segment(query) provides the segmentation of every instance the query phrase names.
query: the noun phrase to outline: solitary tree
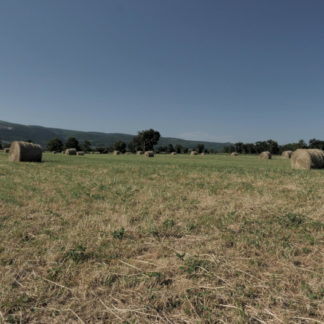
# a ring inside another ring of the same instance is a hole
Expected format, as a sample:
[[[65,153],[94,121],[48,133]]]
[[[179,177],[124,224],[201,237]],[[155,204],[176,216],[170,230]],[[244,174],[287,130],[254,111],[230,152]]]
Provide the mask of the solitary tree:
[[[113,148],[114,150],[119,151],[123,153],[127,152],[126,151],[126,143],[122,141],[116,141],[118,142],[114,143]]]
[[[82,147],[83,151],[87,152],[91,151],[91,142],[87,140],[85,140],[82,145]]]
[[[50,151],[62,151],[64,146],[62,141],[58,138],[53,138],[55,139],[50,140],[47,145],[47,150]]]
[[[199,153],[203,153],[205,150],[204,144],[198,144],[196,149],[198,152]]]
[[[154,130],[155,129],[148,129],[150,130],[145,130],[138,132],[138,135],[134,137],[133,141],[136,148],[137,149],[142,149],[143,151],[152,150],[153,150],[154,144],[155,146],[158,142],[160,138],[160,134],[159,132]]]
[[[70,139],[69,137],[65,144],[65,148],[67,149],[71,148],[75,148],[76,150],[80,150],[80,148],[78,140],[74,137],[70,137]]]

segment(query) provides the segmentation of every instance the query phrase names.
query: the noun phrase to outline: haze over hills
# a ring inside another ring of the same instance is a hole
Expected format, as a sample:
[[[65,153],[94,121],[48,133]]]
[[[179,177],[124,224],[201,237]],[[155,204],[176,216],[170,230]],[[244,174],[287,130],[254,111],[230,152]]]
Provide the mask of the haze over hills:
[[[116,133],[88,132],[82,131],[61,129],[38,126],[17,124],[3,121],[0,121],[0,140],[3,142],[10,142],[16,140],[24,140],[22,141],[30,140],[41,145],[45,148],[48,141],[56,137],[57,137],[64,141],[71,136],[76,137],[81,142],[89,140],[94,147],[107,147],[112,145],[118,141],[122,141],[129,143],[135,135]],[[184,147],[193,148],[197,146],[197,144],[204,144],[207,149],[212,149],[218,151],[222,150],[226,146],[230,145],[232,143],[221,143],[201,141],[194,141],[175,138],[161,137],[158,146],[171,144],[174,145],[178,144]]]

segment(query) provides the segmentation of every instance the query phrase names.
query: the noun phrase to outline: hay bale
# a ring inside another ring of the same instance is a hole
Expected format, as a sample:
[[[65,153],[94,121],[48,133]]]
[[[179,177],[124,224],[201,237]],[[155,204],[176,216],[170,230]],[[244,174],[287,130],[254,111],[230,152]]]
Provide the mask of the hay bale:
[[[113,155],[120,155],[122,153],[120,151],[116,150],[113,152]]]
[[[69,148],[71,149],[66,149],[65,152],[66,155],[76,155],[77,153],[76,149],[74,148]]]
[[[9,153],[10,152],[10,148],[5,148],[4,151],[4,153]]]
[[[146,151],[145,154],[146,157],[154,157],[154,152],[152,151]]]
[[[232,156],[238,156],[240,154],[236,152],[232,152],[231,155]]]
[[[292,155],[293,152],[291,151],[286,151],[282,152],[282,157],[288,159],[290,159]]]
[[[175,152],[171,152],[171,155],[177,155],[177,153]]]
[[[319,169],[324,168],[324,151],[319,149],[299,149],[294,152],[293,153],[291,157],[291,165],[293,169],[303,169],[307,170],[312,169]]]
[[[204,156],[205,156],[205,153],[203,152],[199,155]]]
[[[192,157],[194,155],[198,155],[198,152],[194,151],[191,151],[190,155],[191,153]]]
[[[42,149],[40,145],[26,142],[19,141],[15,141],[11,143],[9,154],[9,161],[14,162],[41,162],[42,160]]]
[[[267,160],[272,158],[272,156],[270,152],[269,151],[265,151],[263,152],[259,155],[260,159]]]
[[[84,156],[85,154],[85,152],[83,151],[78,151],[76,154],[79,156]]]
[[[136,152],[137,155],[141,155],[145,153],[144,152],[140,150]]]

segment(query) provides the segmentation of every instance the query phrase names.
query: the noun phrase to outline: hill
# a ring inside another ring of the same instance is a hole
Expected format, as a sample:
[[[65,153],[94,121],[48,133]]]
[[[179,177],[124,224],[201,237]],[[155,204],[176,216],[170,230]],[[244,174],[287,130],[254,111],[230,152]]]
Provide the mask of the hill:
[[[123,141],[127,143],[131,141],[134,135],[118,133],[87,132],[83,131],[61,129],[38,126],[17,124],[3,121],[0,121],[0,139],[4,142],[10,142],[16,140],[30,140],[45,147],[48,141],[56,137],[57,137],[64,141],[71,136],[76,137],[81,142],[88,140],[92,143],[93,146],[110,146],[117,141]],[[174,145],[178,144],[190,148],[196,147],[199,143],[204,144],[207,149],[213,149],[219,151],[232,143],[220,143],[201,141],[192,141],[181,139],[165,137],[161,137],[158,145],[166,145],[170,144]]]

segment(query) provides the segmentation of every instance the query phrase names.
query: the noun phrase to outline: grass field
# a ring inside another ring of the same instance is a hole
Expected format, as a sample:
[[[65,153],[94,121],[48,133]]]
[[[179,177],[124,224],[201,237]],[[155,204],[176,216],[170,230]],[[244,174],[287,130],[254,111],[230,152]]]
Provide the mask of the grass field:
[[[295,171],[290,169],[289,161],[277,157],[269,161],[262,161],[254,156],[231,157],[223,155],[204,156],[160,155],[150,159],[143,156],[90,155],[79,157],[45,154],[43,164],[10,163],[2,152],[0,159],[0,321],[11,323],[275,323],[323,323],[323,309],[324,289],[323,283],[324,171]]]

